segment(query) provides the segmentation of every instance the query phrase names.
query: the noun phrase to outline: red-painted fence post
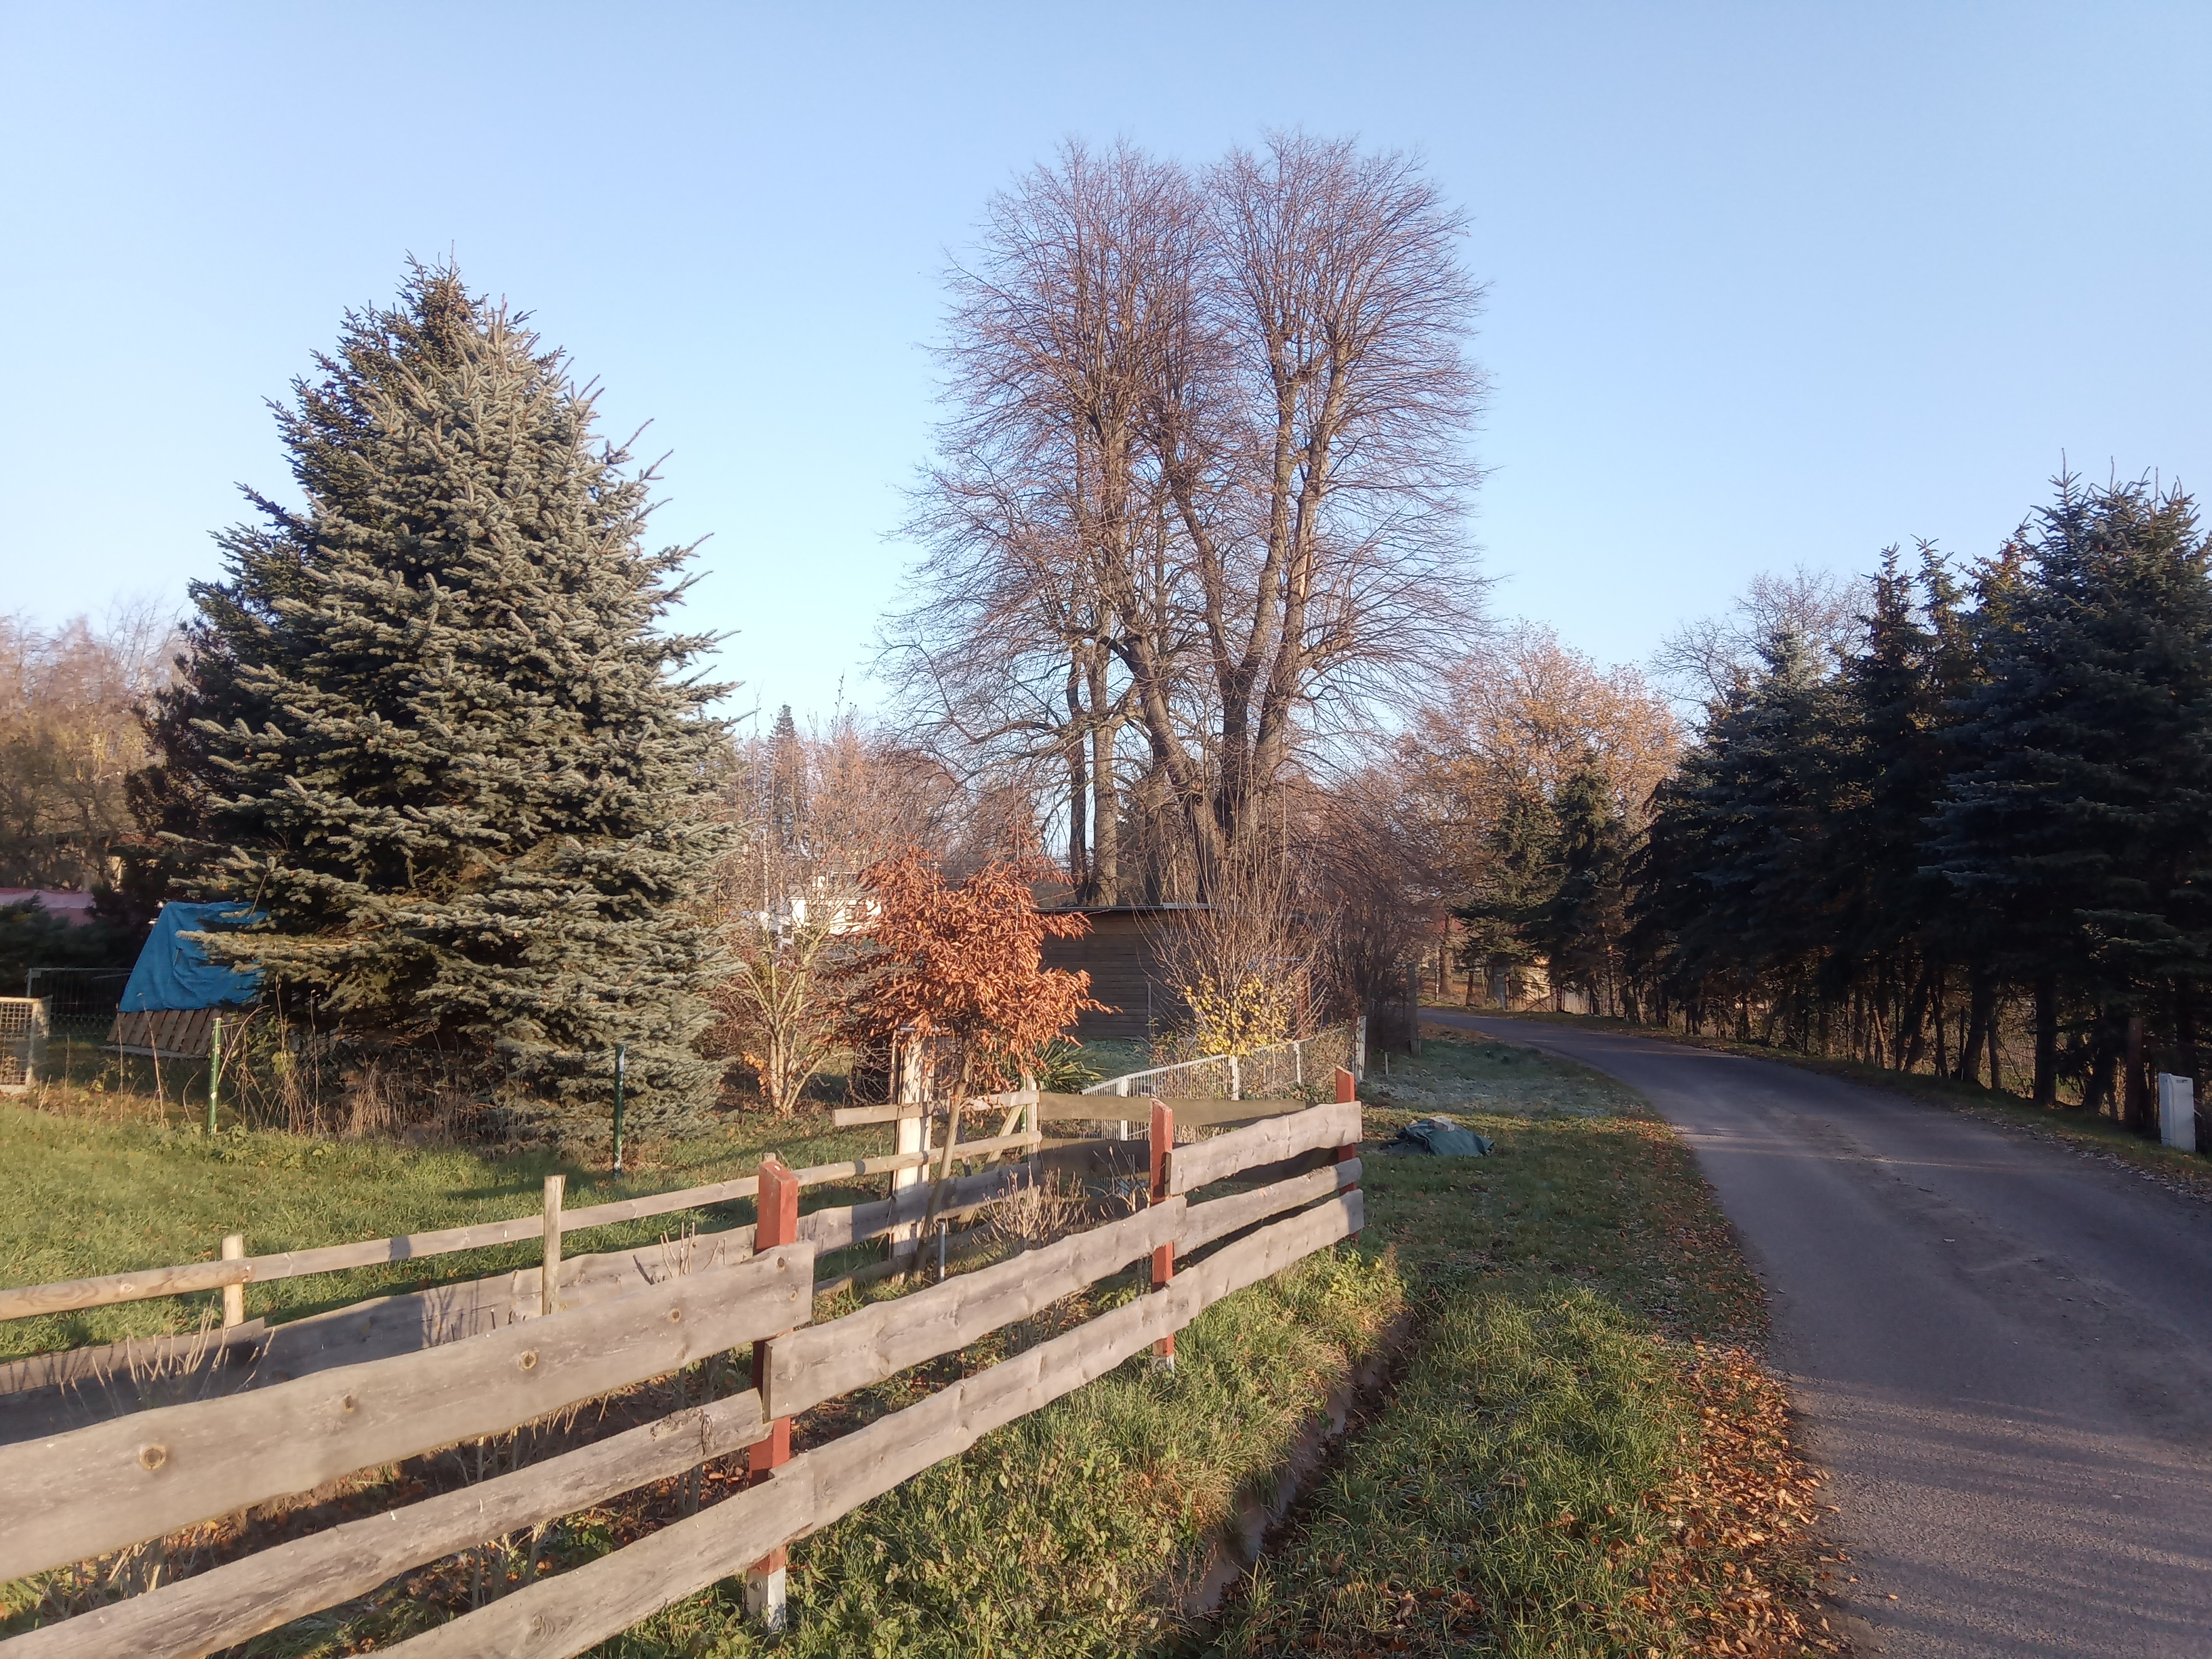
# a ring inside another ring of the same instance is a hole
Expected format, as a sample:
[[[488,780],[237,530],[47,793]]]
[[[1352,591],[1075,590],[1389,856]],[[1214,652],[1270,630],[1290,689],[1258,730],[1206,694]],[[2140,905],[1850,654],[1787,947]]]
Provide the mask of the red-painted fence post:
[[[796,1242],[799,1186],[795,1174],[773,1154],[760,1164],[755,1247],[757,1252]],[[746,1571],[745,1609],[769,1630],[781,1630],[787,1621],[787,1549],[780,1546]],[[792,1456],[790,1419],[781,1416],[771,1422],[767,1437],[749,1448],[749,1485],[760,1485]],[[755,1343],[752,1368],[753,1386],[765,1395],[769,1345],[764,1340]]]
[[[1349,1103],[1357,1102],[1357,1080],[1351,1070],[1340,1066],[1335,1071],[1335,1097],[1338,1103]],[[1353,1143],[1338,1146],[1335,1161],[1340,1164],[1355,1160],[1358,1154],[1358,1146],[1356,1139]],[[1341,1184],[1340,1190],[1357,1190],[1358,1182]]]
[[[1156,1205],[1168,1199],[1169,1156],[1174,1143],[1174,1116],[1172,1109],[1158,1097],[1151,1100],[1149,1148],[1151,1178],[1148,1201]],[[1152,1282],[1156,1290],[1171,1282],[1174,1272],[1174,1245],[1171,1240],[1155,1248],[1152,1259]],[[1156,1340],[1152,1352],[1160,1359],[1172,1367],[1176,1348],[1175,1335],[1171,1333]]]

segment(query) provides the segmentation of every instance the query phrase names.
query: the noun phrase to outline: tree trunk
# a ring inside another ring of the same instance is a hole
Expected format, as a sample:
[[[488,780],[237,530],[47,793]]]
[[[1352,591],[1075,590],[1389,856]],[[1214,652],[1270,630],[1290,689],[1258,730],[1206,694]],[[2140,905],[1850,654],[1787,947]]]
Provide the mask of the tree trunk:
[[[2093,1029],[2089,1069],[2083,1085],[2083,1106],[2086,1110],[2103,1116],[2108,1105],[2116,1121],[2124,1118],[2124,1108],[2116,1078],[2121,1050],[2113,1012],[2109,1006],[2100,1008]]]
[[[1983,1048],[1986,1046],[1990,1053],[1990,1089],[1997,1088],[1995,1022],[1995,981],[1990,973],[1983,968],[1970,969],[1966,1032],[1961,1043],[1957,1075],[1960,1081],[1979,1084]]]
[[[1898,1070],[1908,1073],[1917,1068],[1924,1047],[1926,1016],[1937,972],[1931,963],[1922,968],[1909,999],[1897,1036],[1900,1059]]]
[[[1118,737],[1126,716],[1119,712],[1109,717],[1101,713],[1108,704],[1108,653],[1102,648],[1092,651],[1088,665],[1089,696],[1091,711],[1090,775],[1092,805],[1091,815],[1091,870],[1094,903],[1109,907],[1121,902],[1120,848],[1120,805],[1115,762]]]
[[[2149,1118],[2147,1082],[2144,1066],[2145,1023],[2142,1015],[2134,1013],[2126,1018],[2125,1060],[2123,1103],[2124,1124],[2133,1132],[2144,1133]]]
[[[2055,975],[2045,973],[2037,977],[2033,987],[2035,1029],[2034,1064],[2033,1097],[2036,1104],[2050,1109],[2057,1104],[2057,1076],[2058,988]]]

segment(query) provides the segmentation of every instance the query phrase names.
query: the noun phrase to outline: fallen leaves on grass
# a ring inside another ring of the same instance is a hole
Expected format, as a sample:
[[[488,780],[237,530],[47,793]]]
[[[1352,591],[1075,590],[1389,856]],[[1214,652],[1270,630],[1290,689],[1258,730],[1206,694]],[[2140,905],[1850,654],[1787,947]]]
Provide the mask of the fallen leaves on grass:
[[[1788,1400],[1783,1385],[1746,1350],[1698,1346],[1681,1369],[1682,1379],[1698,1410],[1693,1455],[1651,1500],[1674,1537],[1645,1575],[1646,1608],[1680,1635],[1682,1651],[1778,1659],[1845,1650],[1821,1613],[1814,1579],[1817,1477],[1791,1449]]]

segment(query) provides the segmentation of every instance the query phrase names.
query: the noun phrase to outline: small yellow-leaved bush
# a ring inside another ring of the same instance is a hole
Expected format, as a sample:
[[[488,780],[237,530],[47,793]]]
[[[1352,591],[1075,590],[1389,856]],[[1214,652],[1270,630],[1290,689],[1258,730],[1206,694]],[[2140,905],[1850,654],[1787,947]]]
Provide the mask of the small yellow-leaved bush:
[[[1293,1006],[1289,987],[1272,984],[1255,974],[1232,983],[1207,975],[1182,990],[1191,1012],[1193,1044],[1200,1054],[1246,1054],[1289,1038]]]

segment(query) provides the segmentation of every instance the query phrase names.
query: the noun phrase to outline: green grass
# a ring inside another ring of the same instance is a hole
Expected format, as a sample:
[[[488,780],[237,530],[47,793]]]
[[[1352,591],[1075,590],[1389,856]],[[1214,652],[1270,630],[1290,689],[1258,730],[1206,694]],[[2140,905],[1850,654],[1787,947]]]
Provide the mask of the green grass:
[[[1596,1290],[1647,1326],[1705,1340],[1755,1341],[1764,1334],[1764,1305],[1756,1284],[1688,1152],[1634,1091],[1601,1073],[1516,1044],[1425,1039],[1422,1057],[1394,1056],[1389,1082],[1370,1069],[1367,1134],[1377,1143],[1413,1119],[1442,1112],[1492,1139],[1498,1151],[1487,1159],[1440,1159],[1372,1153],[1366,1158],[1370,1246],[1391,1245],[1433,1294],[1496,1275],[1536,1275]]]
[[[1202,1651],[1234,1659],[1292,1651],[1589,1656],[1702,1651],[1710,1632],[1753,1618],[1717,1587],[1759,1582],[1761,1594],[1802,1605],[1810,1571],[1794,1546],[1762,1559],[1688,1531],[1673,1499],[1705,1457],[1726,1462],[1753,1419],[1778,1418],[1779,1391],[1755,1373],[1749,1389],[1716,1389],[1705,1382],[1706,1345],[1756,1344],[1764,1331],[1764,1302],[1687,1151],[1630,1091],[1601,1075],[1525,1048],[1480,1041],[1425,1041],[1420,1060],[1393,1055],[1389,1110],[1370,1115],[1369,1134],[1442,1109],[1498,1143],[1488,1159],[1367,1158],[1370,1247],[1393,1247],[1411,1273],[1423,1331],[1399,1386],[1373,1422],[1348,1445],[1279,1545],[1249,1578]],[[1790,1531],[1787,1516],[1765,1516],[1767,1544]],[[1784,1510],[1798,1499],[1752,1498]]]
[[[415,1149],[376,1140],[321,1140],[267,1131],[224,1130],[210,1139],[192,1129],[59,1115],[0,1103],[0,1157],[9,1172],[9,1203],[0,1208],[0,1284],[28,1285],[215,1258],[225,1233],[242,1232],[250,1255],[344,1243],[520,1216],[540,1207],[544,1176],[565,1170],[570,1207],[747,1175],[769,1149],[799,1166],[889,1150],[887,1129],[834,1130],[824,1110],[786,1119],[743,1113],[701,1135],[642,1148],[622,1182],[546,1152],[501,1157],[459,1149]],[[279,1280],[246,1288],[247,1314],[280,1319],[424,1285],[481,1277],[536,1263],[539,1246],[527,1243],[345,1273]],[[212,1292],[0,1323],[0,1358],[194,1329],[217,1297]],[[752,1218],[750,1201],[568,1235],[570,1255],[650,1243],[694,1222],[707,1231]],[[808,1188],[805,1207],[855,1201],[851,1190]],[[881,1182],[867,1182],[866,1196],[881,1196]]]
[[[1370,1074],[1369,1135],[1377,1141],[1412,1118],[1446,1110],[1498,1143],[1489,1159],[1366,1157],[1369,1228],[1357,1249],[1342,1247],[1217,1304],[1182,1335],[1172,1373],[1138,1359],[860,1510],[793,1550],[793,1634],[770,1644],[744,1626],[735,1581],[688,1598],[598,1651],[605,1659],[769,1653],[955,1656],[1255,1655],[1307,1649],[1531,1654],[1683,1651],[1681,1598],[1653,1597],[1652,1575],[1684,1550],[1661,1497],[1713,1433],[1692,1345],[1758,1339],[1760,1297],[1685,1150],[1628,1090],[1587,1070],[1504,1043],[1427,1042],[1423,1056]],[[39,1175],[46,1197],[2,1221],[9,1247],[77,1273],[212,1252],[242,1201],[254,1205],[253,1249],[278,1222],[316,1243],[527,1210],[545,1162],[244,1135],[229,1155],[185,1134],[0,1115],[0,1145]],[[1345,1449],[1291,1529],[1218,1620],[1185,1621],[1181,1600],[1247,1494],[1271,1487],[1317,1407],[1407,1315],[1421,1336],[1389,1401]],[[321,1656],[385,1643],[466,1606],[475,1564],[447,1562],[354,1606],[254,1644],[254,1655]],[[746,1169],[771,1139],[796,1161],[850,1154],[853,1140],[798,1127],[738,1121],[721,1136],[665,1147],[642,1188],[685,1184]],[[566,1521],[547,1541],[555,1566],[582,1561],[676,1514],[673,1486]],[[1061,1327],[1085,1310],[1070,1309],[871,1392],[860,1412],[891,1409]],[[1088,1310],[1142,1293],[1133,1272],[1097,1288]],[[520,1569],[513,1547],[485,1553],[495,1590]],[[574,1203],[602,1194],[576,1170]],[[1710,1577],[1721,1556],[1689,1552]],[[351,1279],[323,1296],[365,1294]]]
[[[1273,1485],[1289,1450],[1326,1395],[1373,1346],[1403,1305],[1404,1283],[1389,1261],[1345,1249],[1316,1257],[1213,1306],[1181,1335],[1172,1372],[1140,1358],[897,1488],[793,1549],[790,1589],[796,1632],[776,1644],[745,1626],[735,1583],[690,1599],[595,1651],[605,1659],[677,1659],[678,1655],[919,1656],[941,1659],[1122,1654],[1154,1648],[1180,1634],[1174,1599],[1205,1567],[1241,1496]],[[1139,1292],[1125,1280],[1098,1301],[1100,1309]]]

